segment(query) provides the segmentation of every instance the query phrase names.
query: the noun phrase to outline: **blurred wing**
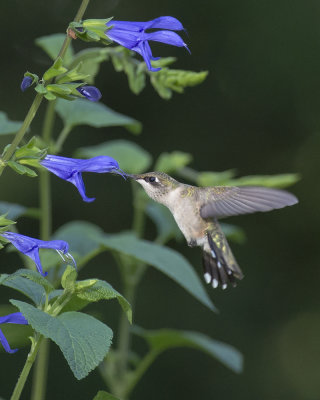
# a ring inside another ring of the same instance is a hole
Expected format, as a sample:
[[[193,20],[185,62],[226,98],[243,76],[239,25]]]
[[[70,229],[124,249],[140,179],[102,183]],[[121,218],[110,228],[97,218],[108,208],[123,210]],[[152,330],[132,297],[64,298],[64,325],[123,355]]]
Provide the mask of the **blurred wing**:
[[[263,187],[246,186],[240,187],[227,187],[220,186],[207,189],[209,188],[204,188],[204,190],[208,191],[207,196],[208,201],[204,203],[200,210],[200,214],[202,218],[218,218],[249,213],[271,211],[269,210],[277,209],[296,204],[298,201],[296,197],[290,193],[285,191]]]

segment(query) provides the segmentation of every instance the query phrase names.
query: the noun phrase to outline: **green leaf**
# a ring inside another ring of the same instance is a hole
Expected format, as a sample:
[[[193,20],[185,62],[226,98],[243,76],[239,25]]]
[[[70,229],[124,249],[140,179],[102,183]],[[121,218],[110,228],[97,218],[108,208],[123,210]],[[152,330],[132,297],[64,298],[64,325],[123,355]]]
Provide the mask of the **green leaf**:
[[[61,99],[59,99],[57,103],[56,110],[66,126],[72,128],[79,125],[87,125],[99,128],[113,126],[123,126],[131,132],[137,134],[141,132],[142,127],[141,123],[131,118],[116,112],[101,103],[91,102],[84,99],[77,99],[72,102],[67,102]]]
[[[130,305],[128,301],[108,283],[101,280],[97,280],[95,284],[89,287],[85,287],[81,290],[77,292],[77,297],[88,302],[96,302],[102,300],[107,300],[116,298],[123,310],[126,314],[130,323],[132,323],[132,310]],[[81,284],[81,281],[77,283],[77,289],[79,284]]]
[[[187,260],[180,254],[172,249],[149,242],[145,240],[141,240],[130,234],[124,233],[113,235],[106,235],[98,241],[107,248],[132,257],[154,267],[174,280],[198,300],[203,304],[213,311],[217,311],[206,292],[200,280]]]
[[[22,126],[22,122],[18,121],[12,121],[8,119],[7,114],[1,111],[0,112],[0,135],[13,134],[17,132],[20,128]]]
[[[90,371],[97,367],[109,351],[113,335],[112,330],[106,325],[91,316],[77,312],[67,312],[62,314],[57,317],[53,317],[29,304],[15,300],[11,300],[11,303],[17,307],[35,330],[44,336],[52,340],[59,346],[73,373],[77,379],[81,379],[87,376]]]
[[[132,332],[138,335],[144,337],[152,349],[161,352],[171,348],[182,347],[188,347],[203,351],[207,354],[216,359],[236,373],[242,372],[243,368],[243,356],[237,349],[225,343],[214,340],[203,334],[198,332],[188,331],[180,331],[168,329],[154,330],[145,330],[139,327],[134,327]]]
[[[193,158],[191,154],[183,152],[177,151],[173,151],[175,152],[167,153],[163,153],[161,154],[156,162],[155,166],[155,170],[158,171],[164,172],[169,174],[173,173],[189,164],[192,160]]]
[[[183,238],[183,236],[174,219],[171,213],[167,208],[160,204],[155,202],[149,202],[147,206],[146,211],[147,215],[151,218],[157,227],[158,235],[157,240],[161,243],[165,243],[173,238],[179,241]]]
[[[277,188],[285,188],[292,185],[301,179],[300,174],[279,174],[277,175],[263,175],[245,176],[240,178],[234,179],[228,181],[228,185],[233,186],[247,186],[245,185],[261,186]]]
[[[17,219],[21,216],[26,212],[27,208],[21,205],[14,203],[7,202],[3,201],[0,201],[0,214],[7,214],[7,216],[8,218],[13,220]]]
[[[11,275],[10,276],[12,277],[17,276],[25,278],[34,282],[40,285],[44,288],[47,293],[49,293],[54,290],[54,286],[44,277],[36,271],[31,270],[27,269],[19,269]]]
[[[138,145],[132,142],[125,140],[116,140],[107,142],[94,146],[90,146],[81,148],[77,150],[76,154],[77,156],[88,157],[88,158],[103,155],[107,155],[113,157],[118,161],[121,168],[126,171],[130,171],[130,173],[137,174],[141,173],[147,170],[151,164],[152,158],[150,154]]]
[[[2,274],[0,276],[0,285],[5,285],[3,286],[9,287],[18,291],[26,296],[32,300],[37,306],[41,304],[45,301],[46,295],[44,288],[39,284],[21,276],[13,274],[12,275]]]
[[[59,52],[66,37],[66,34],[57,33],[59,34],[54,34],[46,36],[41,37],[36,39],[35,42],[41,49],[45,51],[52,60],[55,60],[58,55]],[[73,51],[71,45],[68,48],[64,57],[64,61],[67,66],[72,60],[73,56]]]
[[[220,172],[202,172],[198,173],[196,183],[199,186],[211,186],[226,185],[230,184],[228,182],[235,176],[236,172],[234,169],[224,171]]]
[[[120,400],[120,399],[105,391],[99,391],[96,396],[95,396],[93,400]]]

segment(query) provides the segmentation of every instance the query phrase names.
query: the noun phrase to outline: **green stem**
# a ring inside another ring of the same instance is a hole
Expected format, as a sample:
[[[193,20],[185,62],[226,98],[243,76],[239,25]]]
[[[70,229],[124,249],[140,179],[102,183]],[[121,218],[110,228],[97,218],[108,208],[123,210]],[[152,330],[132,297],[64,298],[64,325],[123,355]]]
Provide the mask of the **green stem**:
[[[32,389],[31,398],[33,400],[41,400],[45,398],[46,386],[47,381],[48,365],[49,352],[50,348],[50,343],[48,339],[44,339],[41,344],[39,349],[40,351],[36,361],[35,368],[33,375]]]
[[[27,358],[26,362],[18,380],[10,400],[18,400],[20,397],[26,381],[32,366],[34,362],[40,346],[43,337],[39,336],[38,338],[32,346]]]
[[[50,175],[48,171],[40,171],[39,181],[40,199],[40,208],[41,212],[40,225],[40,236],[42,240],[48,241],[51,235],[52,215],[51,192],[50,179]]]
[[[56,100],[54,100],[48,102],[44,119],[44,121],[42,133],[42,137],[45,143],[49,146],[50,144],[53,129],[55,118],[55,112]]]
[[[55,144],[55,153],[59,153],[60,152],[65,141],[72,128],[69,126],[67,125],[66,124],[60,133]]]
[[[32,122],[40,105],[43,98],[43,94],[37,94],[25,118],[21,127],[17,133],[13,141],[5,153],[1,161],[0,166],[0,175],[1,175],[6,165],[6,162],[9,161],[18,146],[26,133]]]

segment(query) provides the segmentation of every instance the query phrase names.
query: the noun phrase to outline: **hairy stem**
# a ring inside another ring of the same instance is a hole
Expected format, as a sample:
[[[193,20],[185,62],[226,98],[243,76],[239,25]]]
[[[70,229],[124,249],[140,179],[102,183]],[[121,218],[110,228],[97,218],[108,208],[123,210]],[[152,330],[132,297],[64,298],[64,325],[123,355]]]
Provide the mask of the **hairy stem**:
[[[26,362],[18,380],[10,400],[19,400],[26,381],[28,377],[29,373],[34,362],[40,346],[43,337],[39,336],[32,346],[27,358]]]

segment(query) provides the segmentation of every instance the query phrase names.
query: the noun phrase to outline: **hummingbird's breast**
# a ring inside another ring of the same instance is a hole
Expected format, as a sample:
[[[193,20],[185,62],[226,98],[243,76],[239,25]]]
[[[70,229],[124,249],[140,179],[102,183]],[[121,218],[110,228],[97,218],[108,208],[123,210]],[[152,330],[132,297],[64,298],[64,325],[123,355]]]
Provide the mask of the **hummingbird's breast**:
[[[174,217],[177,224],[188,242],[196,240],[197,242],[204,237],[207,227],[207,223],[200,215],[200,205],[197,199],[197,193],[192,189],[195,187],[184,185],[188,188],[183,187],[179,187],[170,194],[165,205],[169,208]]]

